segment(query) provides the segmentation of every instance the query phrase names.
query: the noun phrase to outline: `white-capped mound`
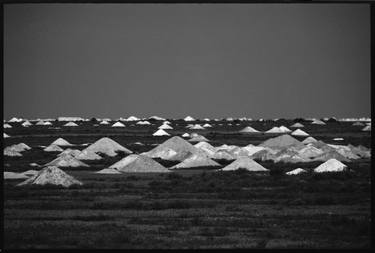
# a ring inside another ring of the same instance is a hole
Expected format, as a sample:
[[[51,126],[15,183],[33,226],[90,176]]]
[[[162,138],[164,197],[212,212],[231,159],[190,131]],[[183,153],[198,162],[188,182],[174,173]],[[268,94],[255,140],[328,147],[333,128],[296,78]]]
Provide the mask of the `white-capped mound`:
[[[46,164],[45,166],[49,166],[66,167],[89,167],[89,165],[88,165],[74,157],[71,155],[67,154],[58,157],[52,161]]]
[[[351,148],[349,146],[341,145],[336,145],[328,144],[328,146],[332,147],[340,154],[349,159],[359,159],[360,157],[354,153],[353,153]]]
[[[368,125],[366,126],[361,130],[364,131],[371,131],[371,125]]]
[[[200,153],[194,153],[196,154],[192,154],[185,159],[181,162],[171,167],[171,169],[176,169],[189,168],[200,167],[217,166],[221,166],[218,163],[210,159],[207,155]]]
[[[159,120],[164,121],[165,119],[161,117],[157,116],[152,116],[148,118],[151,120]]]
[[[188,127],[193,130],[201,130],[206,129],[199,124],[194,124],[196,125],[192,125],[191,127]]]
[[[309,134],[304,131],[300,129],[297,129],[291,133],[291,135],[296,136],[309,136]]]
[[[307,144],[315,142],[316,142],[318,141],[314,138],[310,136],[311,137],[308,137],[302,141],[303,144]]]
[[[146,145],[140,142],[136,142],[132,144],[136,145],[140,145],[142,146]]]
[[[13,117],[10,121],[9,119],[9,122],[20,122],[24,121],[20,118]]]
[[[36,175],[39,171],[35,170],[28,170],[24,172],[21,173],[27,176],[32,176]]]
[[[75,127],[79,125],[75,123],[70,121],[71,122],[69,122],[63,125],[69,127]]]
[[[9,124],[5,123],[4,125],[3,123],[3,128],[11,128],[13,127]]]
[[[347,166],[339,161],[335,159],[329,159],[329,160],[320,165],[314,169],[314,172],[320,173],[325,172],[341,172],[347,169]]]
[[[147,121],[140,121],[135,124],[139,125],[151,125],[151,123]]]
[[[29,165],[32,167],[40,167],[40,165],[36,163],[30,163]]]
[[[211,121],[209,118],[205,118],[202,120],[207,121]]]
[[[289,127],[296,128],[300,128],[304,127],[304,125],[300,123],[296,123],[292,125]]]
[[[189,116],[188,116],[184,118],[184,121],[195,121],[195,119],[193,117]]]
[[[237,159],[225,167],[220,170],[227,171],[231,171],[241,169],[245,169],[249,171],[259,172],[266,171],[270,171],[261,165],[256,162],[252,159],[248,157],[243,156],[238,158]]]
[[[280,126],[279,128],[282,132],[287,133],[287,132],[291,132],[291,130],[284,126]]]
[[[182,137],[187,138],[191,137],[190,136],[190,134],[186,133],[185,132],[182,136]]]
[[[192,136],[191,140],[190,138],[189,141],[192,142],[196,142],[209,141],[208,139],[203,136],[198,134],[199,135]]]
[[[131,116],[127,118],[126,121],[136,121],[140,120],[140,119],[134,116]]]
[[[125,125],[124,124],[120,122],[117,122],[113,124],[112,127],[125,127]]]
[[[8,134],[4,133],[3,134],[3,138],[9,138],[10,136]]]
[[[32,126],[32,123],[28,122],[30,121],[26,121],[23,123],[22,124],[23,127],[27,127]]]
[[[24,179],[29,178],[28,176],[22,173],[9,172],[5,171],[4,174],[4,180],[11,179]]]
[[[305,147],[304,146],[301,142],[291,136],[287,134],[286,134],[273,138],[271,138],[265,141],[258,146],[273,148],[284,148],[289,146],[293,146],[301,148]]]
[[[63,150],[60,146],[51,144],[52,145],[50,145],[43,149],[44,151],[49,152],[62,152]]]
[[[73,155],[71,156],[75,157],[81,153],[81,151],[77,149],[71,149],[69,148],[63,151],[59,154],[56,156],[62,156],[68,154]]]
[[[169,148],[170,149],[176,152],[177,154],[172,157],[168,159],[163,158],[163,159],[168,160],[177,161],[181,161],[191,154],[196,153],[201,151],[185,140],[178,136],[175,136],[167,140],[153,149],[147,152],[142,153],[142,155],[145,155],[152,158],[161,158],[161,156],[165,155],[166,152],[169,152]]]
[[[53,143],[52,141],[51,145],[66,146],[72,146],[72,144],[67,141],[66,140],[62,138],[60,138],[56,139]]]
[[[49,184],[56,185],[60,185],[64,187],[70,187],[70,186],[75,184],[80,185],[82,185],[82,183],[55,166],[47,166],[36,174],[30,178],[23,182],[17,185],[18,186],[29,185],[45,185]]]
[[[208,128],[212,127],[212,125],[207,123],[203,125],[204,128]]]
[[[38,121],[35,125],[44,125],[46,123],[42,120]]]
[[[53,125],[51,122],[48,121],[44,122],[44,124],[45,126],[49,126]]]
[[[324,151],[324,153],[318,156],[313,159],[315,161],[327,161],[331,159],[333,159],[344,162],[350,162],[350,160],[341,154],[337,152],[337,151],[333,149],[334,150]]]
[[[85,149],[83,150],[90,151],[97,153],[102,153],[108,156],[116,156],[118,151],[121,151],[129,154],[133,152],[122,146],[118,143],[111,139],[107,137],[103,137],[94,143],[89,146]]]
[[[345,139],[343,138],[333,138],[333,140],[338,141],[343,141]]]
[[[104,120],[99,123],[101,125],[106,125],[110,124],[108,121]]]
[[[241,133],[259,133],[259,131],[249,126],[246,127],[239,131]]]
[[[296,168],[298,169],[295,169],[286,173],[286,175],[297,175],[302,173],[306,173],[307,171],[301,168]]]
[[[322,121],[317,119],[315,119],[310,123],[313,124],[321,125],[325,125],[327,124]]]
[[[283,133],[285,132],[278,127],[272,127],[271,129],[265,132],[266,133]]]
[[[115,169],[116,169],[121,172],[127,172],[132,173],[137,172],[142,173],[146,173],[150,172],[159,173],[169,172],[169,170],[157,162],[153,160],[153,159],[143,155],[139,155],[133,154],[126,157],[112,165],[108,168]]]
[[[155,136],[169,136],[171,135],[162,129],[160,129],[158,130],[151,135]]]
[[[121,174],[121,172],[120,172],[116,169],[110,168],[106,168],[104,169],[103,169],[99,171],[98,171],[94,173],[101,174]]]
[[[159,125],[158,129],[174,129],[172,127],[167,124],[164,124],[160,126]]]

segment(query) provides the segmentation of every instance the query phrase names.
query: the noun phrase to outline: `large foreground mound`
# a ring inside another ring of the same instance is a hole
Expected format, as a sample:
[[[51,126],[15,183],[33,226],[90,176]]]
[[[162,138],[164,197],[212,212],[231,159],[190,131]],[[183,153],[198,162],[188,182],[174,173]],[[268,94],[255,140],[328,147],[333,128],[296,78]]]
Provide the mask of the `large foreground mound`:
[[[60,185],[64,187],[70,187],[70,186],[75,184],[82,185],[82,183],[55,166],[50,166],[46,167],[40,171],[34,176],[19,184],[16,186],[31,185],[44,185],[49,184],[56,185]]]

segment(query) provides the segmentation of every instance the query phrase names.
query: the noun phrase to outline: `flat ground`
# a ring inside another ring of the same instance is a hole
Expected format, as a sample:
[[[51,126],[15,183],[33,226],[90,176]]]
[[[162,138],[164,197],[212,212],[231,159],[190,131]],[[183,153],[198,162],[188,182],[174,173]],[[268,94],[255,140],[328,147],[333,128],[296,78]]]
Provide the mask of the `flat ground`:
[[[310,172],[304,175],[287,176],[283,173],[297,167],[314,168],[321,163],[291,164],[267,162],[259,162],[272,172],[268,174],[247,173],[243,171],[231,172],[215,172],[209,169],[185,170],[164,174],[138,174],[100,175],[93,172],[109,166],[125,156],[120,154],[113,158],[107,157],[99,162],[87,162],[92,167],[84,169],[63,169],[69,174],[82,181],[85,185],[68,189],[56,187],[14,187],[23,180],[4,180],[4,248],[13,248],[366,248],[370,246],[371,187],[370,180],[371,161],[362,159],[346,164],[354,172],[348,173],[318,175]],[[12,138],[4,139],[4,146],[22,142],[34,148],[30,151],[26,151],[21,158],[4,157],[4,170],[19,172],[34,168],[29,163],[45,164],[55,158],[57,153],[45,153],[39,145],[48,145],[57,138],[62,137],[74,144],[92,143],[103,136],[108,136],[136,153],[146,151],[169,138],[150,136],[160,123],[154,126],[131,126],[115,129],[108,126],[95,126],[90,122],[85,122],[82,126],[75,128],[48,129],[47,126],[24,128],[15,123],[13,129],[4,129]],[[227,122],[212,122],[223,125],[195,132],[204,134],[214,146],[223,144],[244,146],[251,143],[256,145],[273,135],[242,135],[235,132],[248,125],[262,131],[281,125],[290,126],[292,121],[275,122],[239,122],[239,126],[225,126]],[[371,146],[371,135],[348,123],[329,123],[325,127],[304,123],[306,131],[316,138],[331,144],[347,144]],[[188,132],[183,121],[172,121],[173,130],[166,130],[172,134]],[[337,137],[342,137],[345,141],[332,141]],[[159,161],[166,166],[172,166],[167,161]],[[141,141],[145,146],[133,144]],[[74,148],[84,149],[78,145]]]

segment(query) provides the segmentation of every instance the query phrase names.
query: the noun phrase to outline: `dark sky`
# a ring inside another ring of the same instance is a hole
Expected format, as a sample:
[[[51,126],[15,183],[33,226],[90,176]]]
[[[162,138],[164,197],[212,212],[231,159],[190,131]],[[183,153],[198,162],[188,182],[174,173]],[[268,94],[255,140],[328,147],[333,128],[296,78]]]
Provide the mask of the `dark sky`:
[[[4,117],[45,118],[63,116],[102,117],[124,117],[132,115],[143,117],[154,115],[170,118],[181,118],[189,115],[199,118],[243,117],[262,118],[327,117],[351,117],[370,116],[370,7],[365,4],[246,4],[78,4],[22,4],[24,5],[4,5]]]

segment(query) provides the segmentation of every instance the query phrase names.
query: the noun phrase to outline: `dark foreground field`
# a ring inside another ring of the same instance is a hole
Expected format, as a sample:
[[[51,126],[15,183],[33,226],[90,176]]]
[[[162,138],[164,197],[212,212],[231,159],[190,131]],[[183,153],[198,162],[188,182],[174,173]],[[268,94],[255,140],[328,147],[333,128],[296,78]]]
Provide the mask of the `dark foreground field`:
[[[100,175],[93,172],[109,166],[122,158],[122,154],[114,158],[106,158],[99,162],[88,162],[91,168],[63,170],[85,184],[68,189],[53,187],[14,187],[23,180],[4,180],[4,249],[17,248],[366,248],[370,246],[370,205],[371,194],[370,174],[371,164],[369,159],[346,164],[353,172],[321,175],[310,173],[320,162],[305,164],[288,164],[268,162],[259,162],[266,168],[272,171],[268,174],[255,174],[242,171],[232,172],[215,172],[211,170],[190,170],[161,174],[138,174]],[[13,137],[5,139],[5,146],[15,143],[24,142],[34,148],[30,151],[25,152],[23,158],[5,157],[5,170],[19,172],[35,168],[28,166],[32,161],[42,165],[54,159],[58,153],[45,153],[37,145],[47,145],[60,136],[75,144],[91,143],[104,136],[108,136],[136,153],[151,150],[153,144],[164,142],[169,137],[151,137],[152,129],[132,132],[127,129],[98,128],[96,136],[92,134],[92,127],[45,132],[37,127],[26,130],[15,127],[6,131]],[[333,122],[322,129],[307,125],[306,131],[316,138],[334,144],[333,137],[344,137],[343,144],[363,145],[370,147],[371,136],[345,122],[339,126]],[[270,137],[265,135],[246,135],[232,134],[225,127],[203,132],[215,147],[224,143],[238,145],[257,144]],[[304,175],[286,176],[285,172],[298,167],[307,168],[310,172]],[[186,132],[185,127],[177,127],[175,134]],[[263,130],[272,127],[259,124],[258,129]],[[164,161],[158,161],[167,167],[174,165]],[[141,141],[145,146],[134,145],[135,141]],[[246,126],[241,123],[236,130]],[[75,146],[81,150],[85,146]]]
[[[268,175],[251,174],[246,172],[202,172],[192,173],[188,171],[167,174],[107,175],[99,175],[86,171],[68,171],[74,176],[84,182],[84,186],[69,189],[38,187],[19,188],[13,186],[16,182],[5,182],[5,225],[4,244],[5,248],[249,248],[362,248],[370,246],[370,191],[369,164],[355,167],[356,172],[337,175],[322,175],[282,176],[275,173]]]

